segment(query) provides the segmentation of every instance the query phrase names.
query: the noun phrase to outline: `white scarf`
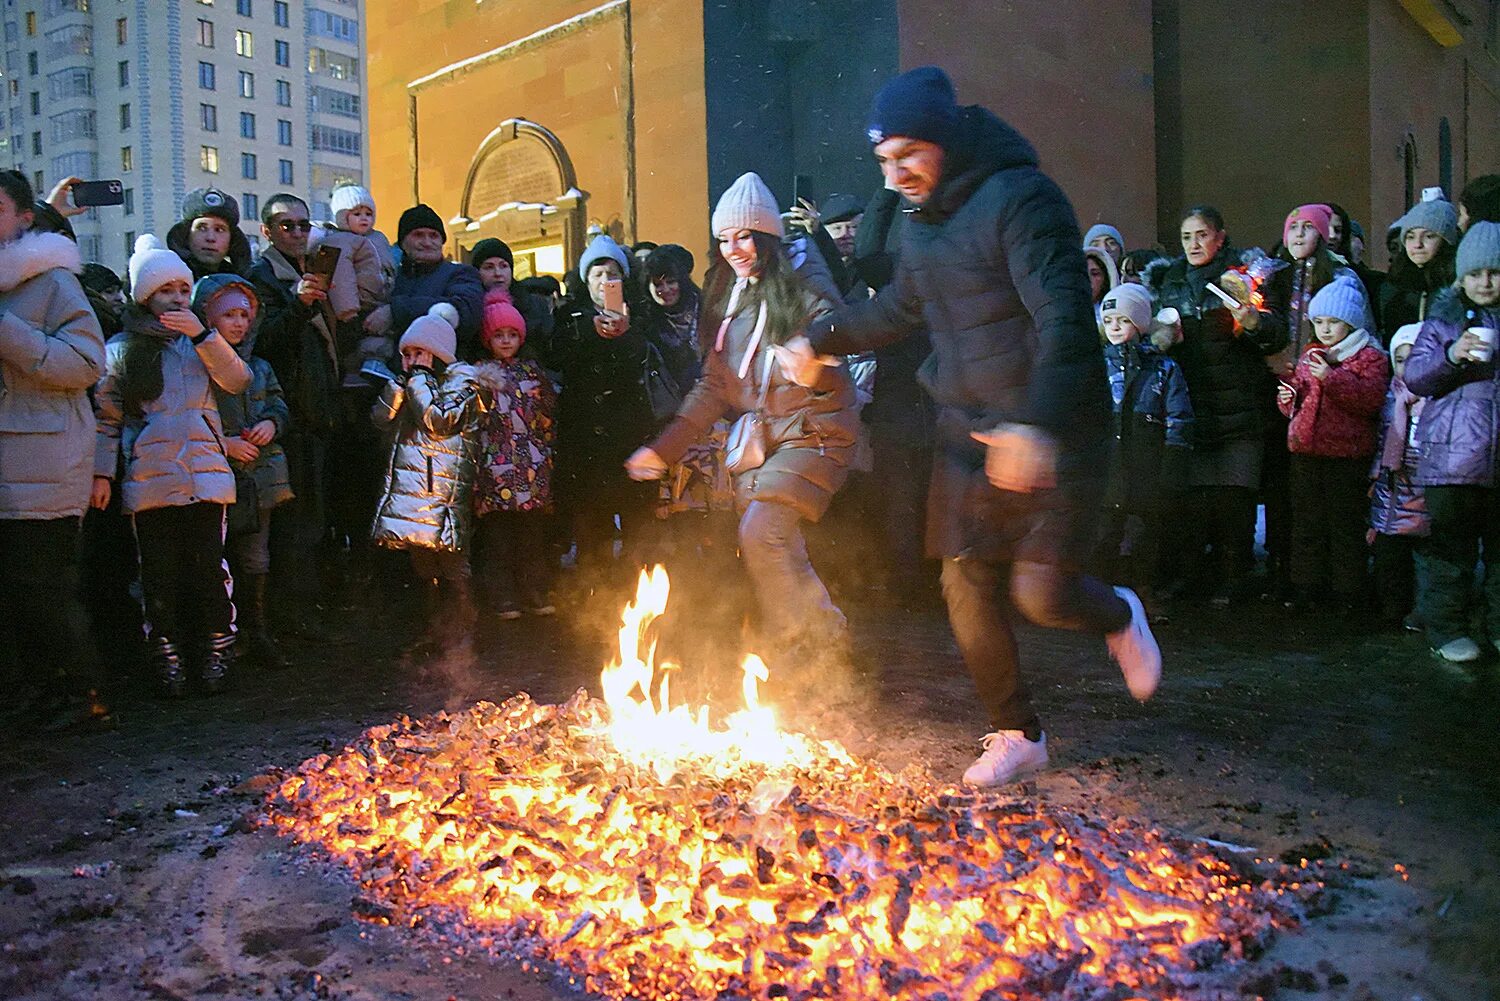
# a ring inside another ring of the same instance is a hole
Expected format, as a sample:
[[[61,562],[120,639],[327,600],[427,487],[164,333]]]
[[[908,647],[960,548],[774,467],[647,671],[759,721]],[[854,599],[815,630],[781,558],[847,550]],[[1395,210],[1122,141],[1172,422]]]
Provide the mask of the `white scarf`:
[[[729,326],[735,316],[743,290],[749,285],[756,283],[757,279],[752,277],[744,277],[736,279],[722,322],[716,335],[714,351],[720,352],[724,350],[726,334]],[[764,300],[760,304],[757,319],[746,351],[738,367],[738,377],[743,380],[748,373],[751,362],[762,340],[767,320],[767,306]]]
[[[1371,339],[1367,331],[1359,329],[1328,349],[1326,355],[1330,363],[1340,364],[1352,357],[1360,350],[1370,343]]]

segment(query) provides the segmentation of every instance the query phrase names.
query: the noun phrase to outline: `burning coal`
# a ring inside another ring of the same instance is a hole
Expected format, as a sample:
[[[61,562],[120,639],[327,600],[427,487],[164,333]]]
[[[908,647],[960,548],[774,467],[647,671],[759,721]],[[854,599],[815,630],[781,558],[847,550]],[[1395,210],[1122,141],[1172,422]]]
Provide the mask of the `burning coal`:
[[[1204,980],[1203,968],[1264,942],[1275,925],[1290,923],[1296,905],[1211,853],[1131,822],[1093,820],[1032,803],[960,795],[912,769],[896,775],[831,743],[781,731],[756,694],[766,666],[746,659],[743,709],[714,726],[706,712],[670,706],[669,670],[655,667],[647,630],[666,605],[667,577],[657,569],[624,612],[619,660],[604,671],[602,702],[581,691],[563,705],[539,705],[522,693],[505,702],[372,728],[339,754],[314,757],[285,778],[267,804],[270,824],[350,865],[360,884],[359,913],[376,921],[457,926],[480,949],[545,958],[586,988],[615,998],[688,999],[731,997],[970,999],[1189,996]]]

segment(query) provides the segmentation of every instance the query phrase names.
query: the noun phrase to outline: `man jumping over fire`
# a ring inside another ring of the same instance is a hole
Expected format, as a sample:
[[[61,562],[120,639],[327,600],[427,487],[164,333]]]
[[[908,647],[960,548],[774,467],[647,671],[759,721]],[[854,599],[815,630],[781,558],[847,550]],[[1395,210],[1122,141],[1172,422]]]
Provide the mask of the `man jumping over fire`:
[[[1110,402],[1078,225],[1067,197],[1039,168],[1036,151],[1019,133],[981,106],[958,107],[952,83],[941,69],[925,66],[889,81],[876,96],[868,134],[887,183],[909,202],[896,279],[875,298],[841,309],[777,351],[788,376],[807,386],[833,357],[873,350],[925,328],[933,343],[919,376],[938,407],[938,436],[927,516],[928,555],[943,559],[942,586],[956,640],[991,720],[982,755],[963,774],[966,785],[999,786],[1046,767],[1046,738],[1021,679],[1011,608],[1038,625],[1103,634],[1133,696],[1145,701],[1161,679],[1161,655],[1137,595],[1082,574],[1107,468]]]

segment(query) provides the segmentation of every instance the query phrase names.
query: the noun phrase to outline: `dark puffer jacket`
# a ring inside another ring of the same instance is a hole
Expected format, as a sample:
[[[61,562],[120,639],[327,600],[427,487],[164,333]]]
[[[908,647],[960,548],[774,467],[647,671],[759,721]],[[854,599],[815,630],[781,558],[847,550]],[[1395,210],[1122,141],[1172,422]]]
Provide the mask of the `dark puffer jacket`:
[[[1128,343],[1121,345],[1105,345],[1104,354],[1114,411],[1114,422],[1107,506],[1131,512],[1150,512],[1165,493],[1179,491],[1184,484],[1184,458],[1191,445],[1193,409],[1185,379],[1176,363],[1145,344]]]
[[[438,302],[448,302],[457,309],[460,319],[457,329],[459,358],[466,361],[482,357],[484,353],[480,337],[483,310],[484,288],[478,272],[469,265],[445,260],[430,266],[417,266],[407,259],[398,268],[395,286],[390,298],[392,333],[399,339],[414,319],[425,314]]]
[[[255,332],[234,348],[249,367],[252,379],[249,388],[234,394],[215,385],[215,396],[224,434],[233,437],[265,420],[271,421],[276,427],[272,441],[260,449],[256,459],[245,465],[230,458],[230,466],[236,478],[236,504],[250,503],[257,510],[271,509],[293,498],[288,462],[280,442],[289,429],[290,415],[280,384],[270,364],[264,359],[253,356]]]
[[[813,325],[808,336],[818,352],[850,355],[878,348],[925,329],[931,336],[932,352],[920,368],[919,380],[938,405],[938,447],[928,508],[928,551],[938,558],[971,555],[997,559],[1014,557],[1016,536],[1026,535],[1024,558],[1047,563],[1079,558],[1088,545],[1075,518],[1044,518],[1053,534],[1027,533],[1001,510],[1017,504],[989,485],[984,473],[984,449],[969,435],[1008,422],[1036,425],[1058,441],[1058,489],[1027,503],[1074,509],[1095,509],[1103,486],[1110,403],[1078,226],[1070,203],[1054,182],[1039,169],[1035,150],[1018,132],[981,107],[962,109],[959,136],[949,147],[943,177],[925,204],[907,213],[895,281],[872,300],[847,307]]]
[[[1176,308],[1182,317],[1182,340],[1169,354],[1180,365],[1187,380],[1195,413],[1194,448],[1208,451],[1231,441],[1261,441],[1272,392],[1264,358],[1281,350],[1286,345],[1286,326],[1272,310],[1263,311],[1256,331],[1238,331],[1233,315],[1207,287],[1238,261],[1238,254],[1226,243],[1212,261],[1201,267],[1191,267],[1185,257],[1176,259],[1162,271],[1154,289],[1158,308]]]
[[[1469,485],[1489,487],[1497,486],[1497,440],[1500,436],[1500,368],[1493,359],[1486,363],[1464,362],[1456,366],[1448,361],[1447,350],[1468,327],[1500,328],[1500,307],[1475,307],[1456,288],[1449,288],[1437,296],[1408,358],[1404,374],[1407,386],[1416,395],[1429,397],[1416,431],[1421,452],[1415,483],[1421,486]]]
[[[693,442],[705,438],[716,420],[727,415],[738,416],[756,409],[762,385],[769,379],[764,410],[768,431],[768,454],[763,466],[734,477],[736,501],[741,511],[753,500],[787,504],[807,520],[816,521],[825,513],[832,497],[846,479],[858,433],[859,419],[854,410],[855,390],[847,365],[823,368],[818,383],[809,389],[784,379],[767,345],[757,350],[744,379],[737,372],[751,341],[760,303],[753,294],[736,312],[727,329],[723,350],[709,350],[700,376],[670,425],[651,446],[669,465],[678,462]],[[809,320],[828,312],[828,303],[810,291],[803,292]]]

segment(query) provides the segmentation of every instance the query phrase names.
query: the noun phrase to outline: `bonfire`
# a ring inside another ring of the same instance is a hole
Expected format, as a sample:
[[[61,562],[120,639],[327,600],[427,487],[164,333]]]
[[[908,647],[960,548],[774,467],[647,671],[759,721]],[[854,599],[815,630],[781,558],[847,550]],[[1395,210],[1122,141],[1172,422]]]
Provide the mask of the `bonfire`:
[[[1274,927],[1295,921],[1295,895],[1208,849],[1131,821],[1082,817],[1032,801],[962,793],[912,768],[897,774],[827,741],[783,730],[757,695],[767,667],[756,657],[745,658],[741,707],[721,721],[671,702],[671,670],[656,665],[652,623],[665,610],[669,583],[660,567],[645,575],[622,617],[618,658],[603,671],[600,700],[581,690],[563,705],[536,704],[528,695],[371,728],[338,754],[316,756],[282,778],[265,811],[273,827],[349,866],[360,886],[354,911],[370,921],[447,928],[473,949],[544,961],[586,990],[614,998],[667,999],[757,998],[964,999],[1190,997],[1209,991],[1217,970],[1264,946]]]

